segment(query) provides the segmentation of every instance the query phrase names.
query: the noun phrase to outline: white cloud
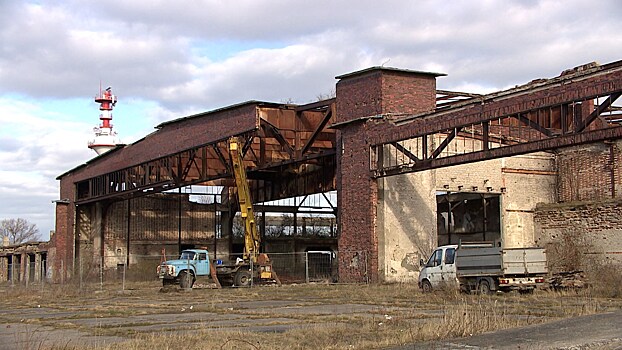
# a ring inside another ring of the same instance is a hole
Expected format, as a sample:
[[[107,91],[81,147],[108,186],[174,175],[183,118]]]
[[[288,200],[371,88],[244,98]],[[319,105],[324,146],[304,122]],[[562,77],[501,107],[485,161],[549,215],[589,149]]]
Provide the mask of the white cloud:
[[[437,81],[439,88],[473,92],[488,92],[559,74],[562,70],[595,60],[604,63],[621,59],[622,39],[617,33],[622,12],[622,1],[608,0],[596,3],[579,0],[559,1],[456,1],[452,2],[392,0],[385,1],[285,0],[266,1],[246,0],[231,2],[213,0],[171,1],[155,0],[108,0],[103,7],[101,2],[41,0],[36,2],[0,1],[0,158],[3,183],[0,187],[0,197],[17,204],[0,211],[0,218],[9,215],[54,216],[47,201],[57,196],[56,176],[95,155],[85,146],[97,121],[97,105],[91,101],[100,81],[112,85],[120,100],[113,121],[122,141],[131,142],[145,135],[161,122],[251,99],[306,103],[334,89],[334,76],[371,66],[380,65],[448,73]]]

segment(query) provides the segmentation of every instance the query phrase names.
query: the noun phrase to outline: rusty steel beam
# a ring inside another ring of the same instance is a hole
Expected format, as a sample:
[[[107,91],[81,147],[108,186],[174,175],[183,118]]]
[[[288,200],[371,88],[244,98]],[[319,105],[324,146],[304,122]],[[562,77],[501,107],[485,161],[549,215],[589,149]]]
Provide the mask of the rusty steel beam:
[[[547,136],[551,136],[552,132],[548,129],[542,126],[536,122],[531,121],[529,118],[525,117],[524,113],[518,113],[520,114],[510,116],[517,119],[524,124],[529,127],[534,129]]]
[[[261,128],[264,130],[266,137],[271,137],[277,140],[277,141],[283,148],[288,154],[290,158],[293,158],[295,153],[294,149],[292,146],[279,131],[276,127],[266,120],[262,119]]]
[[[622,127],[612,127],[591,131],[586,131],[582,133],[566,135],[537,141],[492,149],[485,151],[480,151],[458,155],[426,160],[407,167],[405,166],[397,166],[389,168],[377,169],[371,171],[371,178],[377,178],[420,171],[487,160],[512,156],[541,151],[545,151],[565,147],[595,142],[622,138]]]
[[[230,164],[229,163],[227,159],[223,154],[218,146],[218,144],[212,144],[211,146],[221,163],[225,169],[227,173],[232,173]]]
[[[562,76],[504,91],[470,99],[438,112],[429,112],[408,116],[395,120],[387,120],[384,127],[395,132],[389,132],[385,135],[373,134],[369,136],[370,143],[375,145],[408,139],[415,137],[452,129],[456,127],[469,125],[506,116],[533,111],[539,108],[557,107],[580,101],[584,101],[622,91],[622,61],[618,61],[591,70]]]
[[[379,177],[477,161],[568,146],[575,142],[580,143],[601,141],[605,137],[618,137],[615,131],[607,131],[615,126],[600,124],[586,135],[587,128],[622,95],[622,61],[602,66],[591,66],[587,69],[578,69],[549,80],[539,80],[517,88],[472,99],[435,112],[429,112],[397,119],[385,118],[370,125],[369,139],[375,160],[372,164],[372,177]],[[381,152],[384,145],[390,145],[406,140],[420,139],[425,142],[429,136],[446,134],[449,130],[453,130],[426,160],[427,146],[423,150],[424,159],[413,164],[403,161],[389,160],[390,164],[384,164]],[[459,150],[464,154],[439,157],[457,136],[470,142],[471,146]],[[594,100],[599,101],[602,97],[607,100],[594,108]],[[459,131],[471,129],[472,135]]]
[[[181,178],[183,178],[187,177],[189,172],[193,165],[197,166],[196,165],[195,156],[196,156],[197,150],[190,150],[192,151],[188,151],[189,155],[188,161],[186,163],[183,169],[181,174]]]
[[[418,157],[403,146],[400,144],[396,142],[392,142],[394,143],[389,143],[393,146],[399,151],[410,159],[414,161],[420,161],[420,159]]]
[[[328,108],[319,124],[314,130],[312,134],[302,148],[299,154],[305,154],[309,149],[316,139],[319,134],[323,131],[330,120],[335,114],[335,103],[332,103]]]
[[[457,127],[459,128],[454,128],[452,132],[445,139],[433,152],[430,157],[431,158],[437,158],[442,152],[457,135],[463,127]],[[424,150],[425,153],[428,150]]]
[[[336,98],[330,98],[332,99],[323,100],[303,105],[296,106],[295,109],[296,112],[308,111],[311,110],[324,109],[330,107],[330,106],[335,104],[336,100]]]
[[[622,92],[618,92],[612,94],[605,100],[603,104],[599,105],[596,110],[595,110],[582,122],[580,126],[575,128],[578,133],[584,130],[606,110],[622,95]]]

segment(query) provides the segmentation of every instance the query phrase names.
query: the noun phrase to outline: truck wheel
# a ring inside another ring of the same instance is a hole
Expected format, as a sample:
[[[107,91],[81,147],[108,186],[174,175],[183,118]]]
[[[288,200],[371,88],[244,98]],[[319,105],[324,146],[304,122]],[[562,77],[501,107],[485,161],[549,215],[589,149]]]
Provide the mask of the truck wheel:
[[[250,287],[251,281],[251,275],[249,271],[245,270],[238,270],[235,275],[234,280],[234,285],[238,287]]]
[[[489,281],[485,279],[481,279],[483,280],[480,280],[478,287],[479,294],[484,295],[488,295],[492,294],[492,292]]]
[[[184,289],[187,289],[192,288],[194,281],[194,276],[184,271],[179,273],[179,277],[180,287]]]
[[[427,280],[423,280],[421,286],[423,293],[428,293],[432,292],[432,287],[431,283]]]

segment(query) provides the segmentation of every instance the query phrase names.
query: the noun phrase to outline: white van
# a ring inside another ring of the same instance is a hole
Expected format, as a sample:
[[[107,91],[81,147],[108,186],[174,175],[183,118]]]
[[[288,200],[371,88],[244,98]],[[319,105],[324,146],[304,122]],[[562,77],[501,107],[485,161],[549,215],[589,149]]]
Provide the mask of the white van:
[[[432,254],[426,264],[421,260],[420,264],[423,268],[420,272],[418,282],[419,287],[425,292],[429,292],[442,286],[447,286],[451,288],[457,288],[459,284],[456,276],[455,255],[459,245],[445,245],[437,248]]]

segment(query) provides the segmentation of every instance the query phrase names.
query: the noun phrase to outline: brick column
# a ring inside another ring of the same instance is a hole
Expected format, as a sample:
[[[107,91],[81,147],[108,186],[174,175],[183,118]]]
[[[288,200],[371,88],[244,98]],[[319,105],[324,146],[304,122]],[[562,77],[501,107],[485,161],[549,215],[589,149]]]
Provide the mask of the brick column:
[[[53,282],[64,282],[67,278],[67,270],[73,256],[73,217],[70,217],[73,211],[69,204],[70,203],[58,202],[56,204],[56,220],[55,233],[53,237],[52,244],[56,248],[56,253],[52,262],[51,266],[53,266]]]
[[[431,110],[435,107],[436,89],[435,77],[442,74],[403,70],[381,67],[371,68],[337,77],[336,122],[334,126],[339,131],[337,150],[337,193],[340,210],[338,224],[340,229],[339,244],[340,257],[339,262],[339,279],[343,282],[379,282],[379,273],[377,220],[378,182],[370,177],[370,145],[367,140],[372,133],[383,132],[377,126],[378,118],[387,113],[416,113]]]

